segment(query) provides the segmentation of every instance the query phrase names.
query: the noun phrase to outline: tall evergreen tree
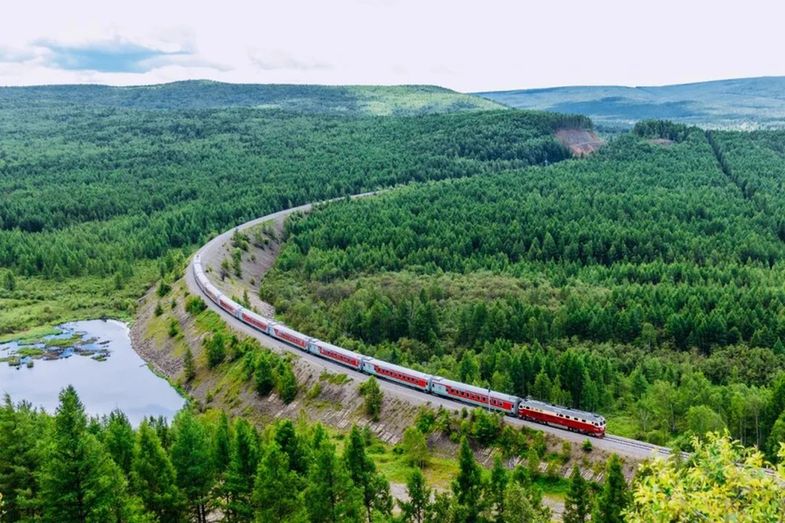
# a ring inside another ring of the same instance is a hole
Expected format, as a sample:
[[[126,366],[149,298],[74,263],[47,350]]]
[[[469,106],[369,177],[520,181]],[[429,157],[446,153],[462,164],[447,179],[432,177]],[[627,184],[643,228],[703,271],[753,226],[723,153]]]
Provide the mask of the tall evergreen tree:
[[[41,474],[41,496],[43,507],[43,520],[59,523],[84,522],[103,522],[115,519],[125,505],[126,482],[117,466],[95,437],[87,431],[87,421],[82,404],[74,388],[69,386],[60,393],[60,401],[55,417],[54,430]]]
[[[355,424],[350,433],[349,440],[344,452],[344,460],[350,477],[361,493],[368,523],[372,523],[374,512],[383,516],[389,516],[392,509],[392,501],[389,490],[389,485],[382,475],[377,473],[374,463],[366,453],[364,439],[359,429]]]
[[[133,429],[126,415],[119,410],[115,410],[110,413],[106,427],[103,433],[103,442],[105,447],[115,462],[127,477],[130,474],[131,464],[133,457],[135,438]]]
[[[222,476],[228,467],[231,457],[231,438],[229,422],[226,412],[222,411],[216,429],[213,440],[213,462],[215,467],[215,471],[218,476]]]
[[[301,480],[290,468],[287,454],[281,450],[277,443],[273,442],[269,446],[258,468],[253,493],[253,502],[255,509],[256,521],[261,522],[299,523],[307,520],[307,513],[301,492]]]
[[[41,451],[47,429],[48,417],[40,414],[28,403],[24,402],[15,407],[7,394],[0,409],[0,492],[4,497],[4,506],[5,516],[10,522],[25,519],[33,520],[40,515],[38,503],[38,482],[35,478],[45,456]]]
[[[182,512],[182,500],[176,484],[174,468],[155,431],[147,421],[143,421],[137,432],[131,468],[131,489],[141,499],[145,509],[156,517],[159,522],[172,521],[178,521]]]
[[[315,451],[314,461],[310,469],[308,485],[305,492],[305,497],[308,501],[307,506],[309,516],[311,523],[346,523],[362,521],[361,511],[362,507],[361,494],[353,484],[343,463],[337,458],[334,445],[324,440]]]
[[[234,439],[231,448],[231,455],[224,486],[228,501],[226,509],[228,521],[249,521],[253,515],[252,495],[259,461],[259,455],[257,439],[255,432],[248,422],[241,418],[236,422]]]
[[[275,379],[271,362],[270,357],[266,352],[262,351],[257,360],[254,372],[254,379],[257,393],[262,396],[267,396],[273,389],[275,385]]]
[[[573,468],[570,480],[570,488],[565,500],[565,507],[563,517],[564,523],[585,523],[588,519],[591,512],[590,500],[588,486],[581,474],[579,467],[576,464]]]
[[[383,394],[375,377],[371,377],[360,386],[359,391],[364,397],[364,406],[366,415],[374,421],[378,421],[381,411],[383,400]]]
[[[288,458],[289,467],[298,474],[303,476],[307,473],[308,467],[308,461],[307,446],[302,442],[300,437],[297,433],[291,420],[286,419],[279,422],[276,428],[274,439],[282,451],[286,453]]]
[[[171,450],[171,459],[176,471],[177,484],[185,496],[197,523],[205,523],[207,519],[207,507],[208,495],[213,484],[213,470],[210,442],[201,423],[193,415],[189,409],[183,409],[175,419],[173,430],[175,434]]]
[[[452,483],[452,489],[457,505],[458,520],[462,523],[476,523],[483,509],[482,496],[483,486],[481,470],[469,445],[468,440],[464,437],[461,441],[459,453],[459,471]]]
[[[494,465],[491,471],[490,480],[487,486],[487,505],[495,517],[496,523],[503,523],[505,520],[505,506],[504,502],[507,485],[509,481],[509,475],[502,461],[501,456],[497,455],[494,460]]]
[[[606,475],[602,490],[598,497],[596,509],[593,516],[593,520],[611,523],[623,523],[624,519],[623,512],[629,503],[630,499],[630,495],[628,489],[623,473],[621,459],[614,453],[609,459],[606,468]]]
[[[404,523],[424,523],[430,519],[431,511],[431,490],[427,485],[425,478],[422,472],[419,468],[415,468],[409,475],[406,482],[408,496],[409,500],[404,502],[399,501],[401,512],[401,518]]]
[[[295,374],[294,374],[291,363],[285,360],[282,360],[278,368],[277,385],[277,391],[282,401],[287,404],[292,402],[295,398],[298,390],[298,386]]]

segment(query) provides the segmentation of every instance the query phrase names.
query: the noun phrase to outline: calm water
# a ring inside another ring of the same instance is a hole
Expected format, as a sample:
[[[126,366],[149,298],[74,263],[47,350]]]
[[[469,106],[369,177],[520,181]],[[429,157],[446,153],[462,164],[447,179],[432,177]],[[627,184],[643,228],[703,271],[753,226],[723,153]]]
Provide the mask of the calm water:
[[[127,326],[117,321],[89,320],[62,325],[62,337],[68,338],[75,332],[82,334],[84,339],[90,339],[96,345],[109,350],[109,357],[104,361],[97,361],[90,357],[77,354],[67,358],[52,360],[35,359],[33,368],[14,368],[5,363],[0,363],[0,395],[9,394],[14,402],[26,400],[53,413],[58,405],[58,393],[69,384],[75,387],[88,413],[92,415],[104,415],[119,407],[136,426],[145,416],[164,416],[171,419],[184,404],[184,400],[167,381],[154,374],[136,352],[132,349]],[[9,355],[7,351],[0,350],[0,357]]]

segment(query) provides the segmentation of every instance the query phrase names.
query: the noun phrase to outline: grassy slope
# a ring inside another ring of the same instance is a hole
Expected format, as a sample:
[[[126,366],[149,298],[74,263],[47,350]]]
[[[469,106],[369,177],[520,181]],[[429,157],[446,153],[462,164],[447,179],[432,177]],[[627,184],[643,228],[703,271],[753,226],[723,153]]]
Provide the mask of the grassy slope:
[[[596,86],[577,86],[478,93],[485,98],[517,108],[535,109],[584,114],[591,117],[599,125],[609,127],[628,127],[642,119],[666,119],[715,128],[785,128],[785,77],[765,77],[740,79],[654,87]]]

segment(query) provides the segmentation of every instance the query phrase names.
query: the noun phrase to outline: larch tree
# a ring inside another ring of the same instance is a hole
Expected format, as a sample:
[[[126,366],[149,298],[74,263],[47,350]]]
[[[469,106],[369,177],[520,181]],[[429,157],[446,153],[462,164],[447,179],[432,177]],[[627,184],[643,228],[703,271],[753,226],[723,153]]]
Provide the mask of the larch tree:
[[[579,467],[577,465],[573,467],[570,479],[570,485],[568,493],[566,497],[563,518],[564,523],[585,523],[588,519],[591,512],[591,503],[589,495],[589,491],[587,483],[581,474]]]
[[[464,437],[461,441],[459,453],[459,471],[451,485],[457,506],[458,519],[463,523],[477,523],[483,510],[482,496],[483,488],[482,471],[475,458],[467,439]]]
[[[311,523],[344,523],[359,522],[363,520],[361,493],[354,485],[342,461],[338,459],[333,445],[325,440],[315,451],[314,460],[309,470],[308,486],[305,491],[305,497],[308,501],[307,508]]]
[[[259,453],[256,433],[249,423],[241,418],[236,422],[230,457],[223,488],[227,498],[226,512],[229,521],[246,521],[252,518],[253,512],[252,496],[259,460]]]
[[[366,453],[365,442],[359,428],[355,425],[350,432],[349,439],[345,449],[343,458],[350,477],[356,487],[360,490],[365,511],[367,522],[371,523],[375,513],[384,516],[390,516],[392,509],[392,500],[389,490],[389,485],[383,476],[377,472],[374,462]]]
[[[253,495],[253,503],[256,521],[261,522],[300,523],[307,520],[307,514],[301,492],[301,480],[290,468],[287,454],[281,450],[277,443],[273,442],[269,445],[265,454],[259,465],[255,480]]]
[[[399,501],[399,505],[401,509],[401,517],[404,523],[424,523],[430,520],[431,512],[431,497],[432,491],[427,485],[425,477],[419,468],[415,468],[409,474],[406,484],[408,496],[408,501]]]
[[[624,519],[623,512],[629,503],[629,490],[623,474],[621,459],[614,453],[609,459],[606,468],[605,482],[597,500],[597,503],[592,520],[610,523],[623,523]]]
[[[213,484],[213,467],[210,441],[200,421],[196,419],[189,409],[185,409],[177,415],[173,428],[175,434],[170,452],[172,462],[176,471],[177,484],[191,508],[197,523],[205,523],[207,519],[207,506],[208,496]]]
[[[140,426],[137,432],[131,467],[131,486],[132,490],[142,502],[146,511],[154,515],[158,521],[177,521],[181,518],[183,505],[181,496],[176,484],[174,468],[155,431],[145,420]]]

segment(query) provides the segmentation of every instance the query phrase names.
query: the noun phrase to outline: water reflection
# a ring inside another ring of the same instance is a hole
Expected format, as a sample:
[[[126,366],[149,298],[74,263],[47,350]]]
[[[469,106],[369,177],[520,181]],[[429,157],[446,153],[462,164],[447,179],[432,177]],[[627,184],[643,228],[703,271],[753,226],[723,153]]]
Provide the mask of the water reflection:
[[[136,352],[132,349],[127,326],[117,321],[89,320],[62,325],[62,332],[50,339],[67,340],[73,338],[75,343],[59,348],[59,359],[41,359],[27,360],[17,368],[0,362],[0,394],[9,393],[14,402],[26,400],[51,412],[56,409],[59,391],[71,383],[75,388],[90,415],[105,415],[117,408],[125,412],[131,422],[137,424],[146,416],[164,416],[171,419],[184,404],[183,398],[163,379],[154,374]],[[19,344],[12,343],[0,346],[0,358],[8,356],[20,348]],[[42,348],[40,343],[36,343],[35,347]]]

